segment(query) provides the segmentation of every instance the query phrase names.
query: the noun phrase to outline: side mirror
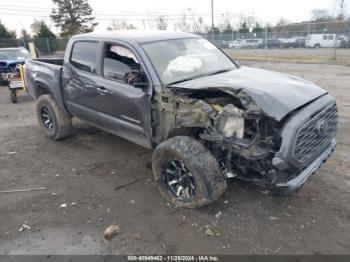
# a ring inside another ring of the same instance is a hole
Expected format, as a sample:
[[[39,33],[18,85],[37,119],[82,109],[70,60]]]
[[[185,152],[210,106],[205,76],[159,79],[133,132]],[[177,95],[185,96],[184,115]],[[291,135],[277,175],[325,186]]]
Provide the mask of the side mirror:
[[[132,71],[125,73],[124,78],[126,83],[132,86],[139,88],[145,88],[149,86],[146,75],[142,70],[132,70]]]

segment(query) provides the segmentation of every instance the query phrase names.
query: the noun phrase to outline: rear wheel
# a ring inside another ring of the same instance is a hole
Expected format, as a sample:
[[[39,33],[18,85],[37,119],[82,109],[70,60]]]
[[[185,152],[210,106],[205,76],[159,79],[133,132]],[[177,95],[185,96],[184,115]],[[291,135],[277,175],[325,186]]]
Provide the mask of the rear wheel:
[[[12,103],[17,103],[17,91],[13,89],[10,89],[10,98]]]
[[[51,95],[41,95],[37,101],[36,107],[37,117],[41,127],[45,134],[49,139],[56,140],[62,139],[70,135],[72,128],[72,124],[71,117],[60,109],[57,104],[54,100]]]
[[[316,44],[315,47],[317,49],[321,48],[321,45],[320,44]]]
[[[206,205],[218,199],[226,191],[226,180],[220,169],[219,165],[214,157],[204,146],[194,139],[186,136],[177,136],[170,139],[160,144],[154,151],[152,159],[152,164],[153,172],[158,189],[162,196],[168,201],[179,207],[193,208],[197,208],[201,206]]]

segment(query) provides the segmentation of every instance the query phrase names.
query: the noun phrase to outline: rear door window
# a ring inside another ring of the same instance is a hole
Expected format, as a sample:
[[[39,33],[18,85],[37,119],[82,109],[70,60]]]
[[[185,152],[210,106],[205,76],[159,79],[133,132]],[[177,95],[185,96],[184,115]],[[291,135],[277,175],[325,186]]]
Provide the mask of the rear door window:
[[[72,65],[81,70],[84,71],[91,73],[95,73],[96,69],[96,63],[97,51],[98,43],[96,42],[80,41],[75,43],[73,47],[70,61]]]

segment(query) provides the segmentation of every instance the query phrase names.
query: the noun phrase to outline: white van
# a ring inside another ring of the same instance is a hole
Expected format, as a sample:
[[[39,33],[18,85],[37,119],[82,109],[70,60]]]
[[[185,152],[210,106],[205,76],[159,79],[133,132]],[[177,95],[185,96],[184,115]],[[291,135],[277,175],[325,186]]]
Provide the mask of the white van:
[[[334,47],[335,45],[336,44],[339,48],[341,41],[337,38],[336,34],[310,34],[307,38],[305,46],[309,48]]]

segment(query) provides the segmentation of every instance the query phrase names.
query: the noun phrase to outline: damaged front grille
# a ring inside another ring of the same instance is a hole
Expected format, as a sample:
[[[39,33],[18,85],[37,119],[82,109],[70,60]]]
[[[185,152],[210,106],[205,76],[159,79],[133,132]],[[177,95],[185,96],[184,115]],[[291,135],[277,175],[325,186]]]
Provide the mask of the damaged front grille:
[[[336,106],[334,103],[323,110],[306,123],[298,130],[296,138],[296,142],[294,150],[294,155],[297,160],[302,162],[307,163],[315,159],[324,147],[330,144],[331,140],[335,137],[337,131],[338,121],[338,116]]]

